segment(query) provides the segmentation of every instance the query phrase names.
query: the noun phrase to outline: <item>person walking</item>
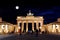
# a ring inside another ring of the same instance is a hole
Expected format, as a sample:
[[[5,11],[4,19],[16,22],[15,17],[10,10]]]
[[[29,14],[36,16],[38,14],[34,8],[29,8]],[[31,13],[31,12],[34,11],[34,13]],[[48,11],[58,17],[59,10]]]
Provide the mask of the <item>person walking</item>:
[[[38,36],[38,30],[36,28],[36,36]]]

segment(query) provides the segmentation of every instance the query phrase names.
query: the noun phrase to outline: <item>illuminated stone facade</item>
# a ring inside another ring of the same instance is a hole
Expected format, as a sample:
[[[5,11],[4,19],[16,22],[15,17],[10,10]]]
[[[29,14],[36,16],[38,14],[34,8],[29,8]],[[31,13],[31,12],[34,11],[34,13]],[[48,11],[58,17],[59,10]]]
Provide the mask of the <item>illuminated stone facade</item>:
[[[35,29],[34,29],[34,23],[36,23],[36,29],[39,30],[43,26],[43,21],[44,19],[43,19],[43,16],[37,16],[37,17],[33,16],[33,15],[30,10],[26,17],[23,17],[23,16],[18,16],[16,20],[17,20],[17,25],[18,25],[18,27],[20,27],[22,33],[24,31],[24,23],[26,23],[26,32],[28,32],[29,28],[28,28],[28,23],[32,23],[32,31],[35,31]],[[22,25],[20,26],[20,25]],[[39,26],[40,25],[40,26]]]
[[[2,18],[0,18],[0,34],[2,34],[11,33],[15,31],[14,29],[14,25],[10,23],[2,21]]]
[[[43,31],[46,32],[50,34],[53,33],[53,34],[57,34],[57,33],[60,34],[60,18],[58,18],[56,22],[50,23],[49,24],[43,24],[44,20],[43,16],[33,16],[34,14],[31,13],[31,11],[29,10],[29,13],[27,14],[27,16],[17,16],[17,19],[16,20],[17,20],[17,24],[15,25],[7,22],[3,22],[1,17],[0,17],[0,34],[3,34],[3,33],[12,33],[13,31],[14,33],[20,33],[21,32],[21,33],[25,31],[25,32],[29,32],[29,28],[31,28],[31,30],[30,31],[32,31],[35,32],[37,28],[38,31],[39,31],[39,33],[42,33]],[[31,27],[29,27],[29,23],[31,23],[32,26]],[[36,29],[35,29],[35,26],[36,26]],[[39,31],[40,29],[41,31]],[[25,29],[25,28],[27,28]],[[26,24],[26,25],[25,24]],[[36,24],[36,25],[35,25]],[[26,27],[25,26],[26,26]]]
[[[47,29],[47,32],[50,33],[56,34],[60,34],[60,18],[58,18],[56,22],[51,23],[47,24],[45,28]],[[48,28],[46,28],[46,27],[47,27]]]
[[[46,25],[47,28],[46,28],[48,32],[49,33],[53,33],[54,34],[58,33],[59,35],[60,31],[60,22],[54,22]]]
[[[2,18],[0,16],[0,22],[2,22]]]
[[[43,16],[33,16],[33,15],[29,10],[29,12],[26,17],[20,16],[18,16],[16,20],[17,20],[17,24],[18,26],[21,30],[22,33],[24,30],[24,23],[26,23],[26,32],[28,32],[29,28],[28,23],[32,23],[32,31],[35,31],[34,27],[34,23],[36,23],[36,30],[37,28],[39,32],[39,28],[40,29],[42,33],[43,31],[48,33],[52,33],[55,34],[60,33],[60,18],[57,19],[57,22],[50,23],[45,25],[43,23],[44,21]],[[21,26],[20,27],[20,25],[21,25]],[[39,25],[40,25],[40,26],[39,27]]]

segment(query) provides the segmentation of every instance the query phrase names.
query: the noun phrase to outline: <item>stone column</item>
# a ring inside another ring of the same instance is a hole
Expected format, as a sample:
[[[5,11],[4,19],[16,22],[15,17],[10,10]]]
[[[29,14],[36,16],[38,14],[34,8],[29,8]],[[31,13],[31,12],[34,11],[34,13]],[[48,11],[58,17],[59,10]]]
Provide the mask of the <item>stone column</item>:
[[[57,25],[53,24],[53,27],[52,32],[56,32],[56,28],[54,27]]]
[[[15,28],[15,32],[19,32],[17,31],[22,28],[21,27],[20,25],[21,21],[19,22],[18,20],[17,24],[17,28]]]
[[[38,22],[36,22],[36,29],[39,30],[38,26]]]
[[[28,22],[26,22],[26,32],[28,32]]]
[[[43,25],[43,21],[40,22],[41,28]]]
[[[40,30],[43,26],[43,21],[40,21]]]
[[[18,27],[20,27],[20,23],[22,22],[18,22]]]
[[[21,31],[22,33],[24,29],[24,22],[22,22],[22,26]]]
[[[32,22],[32,29],[34,32],[34,22]]]

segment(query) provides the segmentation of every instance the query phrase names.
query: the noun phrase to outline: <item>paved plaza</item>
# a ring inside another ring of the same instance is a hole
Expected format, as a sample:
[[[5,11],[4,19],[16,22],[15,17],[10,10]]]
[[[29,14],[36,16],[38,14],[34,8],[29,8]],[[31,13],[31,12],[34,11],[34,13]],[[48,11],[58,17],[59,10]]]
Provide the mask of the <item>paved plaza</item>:
[[[33,34],[27,34],[17,35],[12,34],[8,35],[0,35],[0,40],[60,40],[60,35],[56,35],[48,34],[37,34],[39,35]]]

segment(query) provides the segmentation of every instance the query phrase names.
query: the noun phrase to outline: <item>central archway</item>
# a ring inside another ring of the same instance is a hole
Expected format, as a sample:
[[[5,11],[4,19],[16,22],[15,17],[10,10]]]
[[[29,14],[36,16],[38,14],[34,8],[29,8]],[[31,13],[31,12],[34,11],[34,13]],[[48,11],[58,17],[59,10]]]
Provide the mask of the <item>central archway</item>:
[[[32,29],[32,23],[28,23],[28,31],[31,31]]]

